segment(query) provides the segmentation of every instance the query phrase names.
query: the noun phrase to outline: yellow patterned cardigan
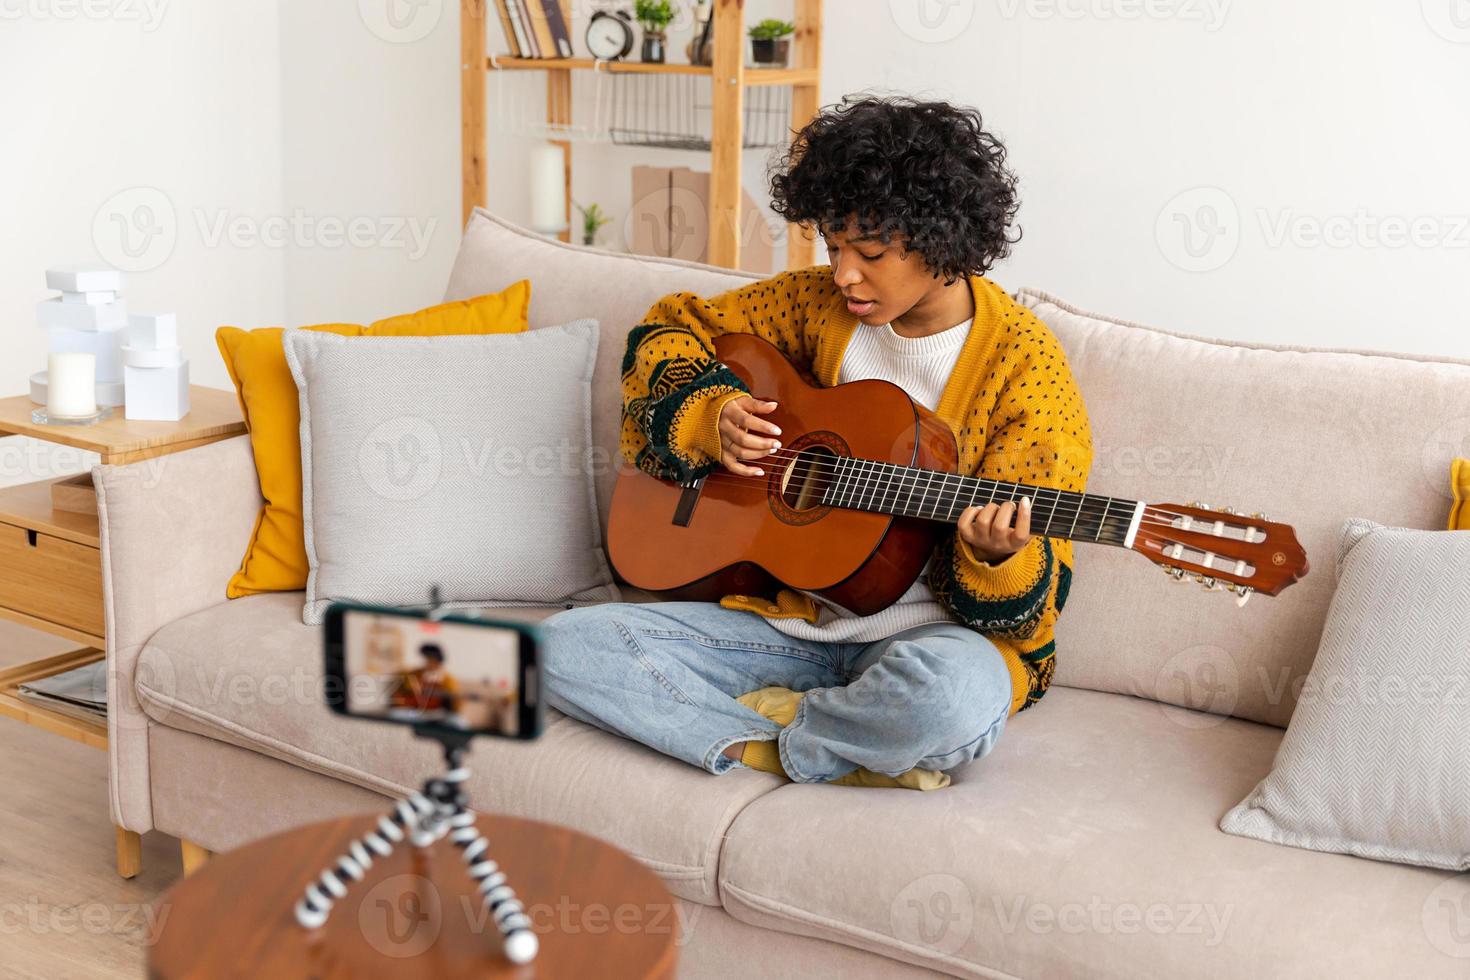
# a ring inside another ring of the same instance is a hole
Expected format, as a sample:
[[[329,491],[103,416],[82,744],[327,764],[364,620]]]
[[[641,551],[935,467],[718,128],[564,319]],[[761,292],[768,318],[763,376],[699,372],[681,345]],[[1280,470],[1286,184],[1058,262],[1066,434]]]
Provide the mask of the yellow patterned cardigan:
[[[753,333],[771,343],[825,386],[835,385],[843,353],[859,321],[849,313],[827,265],[794,270],[704,299],[684,291],[660,299],[629,335],[622,367],[622,452],[626,459],[654,475],[675,479],[702,475],[719,466],[718,415],[724,403],[745,393],[744,383],[714,358],[712,339],[725,332]],[[976,308],[973,325],[935,412],[957,435],[960,474],[1082,492],[1092,460],[1091,432],[1085,406],[1060,343],[1049,328],[986,277],[970,278]],[[1066,601],[1072,574],[1072,541],[1033,536],[1024,547],[995,566],[985,562],[954,532],[940,538],[927,584],[956,620],[991,638],[1006,659],[1012,678],[1011,716],[1037,702],[1050,685],[1055,658],[1054,625]],[[774,597],[725,597],[720,604],[768,616],[816,618],[816,605],[799,591],[783,590]]]

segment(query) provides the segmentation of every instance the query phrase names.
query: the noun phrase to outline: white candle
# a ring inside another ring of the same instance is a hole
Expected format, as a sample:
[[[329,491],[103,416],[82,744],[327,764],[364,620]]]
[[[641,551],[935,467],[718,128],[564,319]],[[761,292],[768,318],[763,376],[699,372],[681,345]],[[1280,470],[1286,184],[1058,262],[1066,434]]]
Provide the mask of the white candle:
[[[543,234],[556,234],[568,228],[566,204],[565,159],[563,147],[555,143],[540,143],[532,148],[530,179],[531,223],[533,229]]]
[[[91,415],[97,412],[95,396],[96,370],[95,354],[82,352],[63,352],[48,354],[47,405],[47,415],[59,417],[78,417]]]

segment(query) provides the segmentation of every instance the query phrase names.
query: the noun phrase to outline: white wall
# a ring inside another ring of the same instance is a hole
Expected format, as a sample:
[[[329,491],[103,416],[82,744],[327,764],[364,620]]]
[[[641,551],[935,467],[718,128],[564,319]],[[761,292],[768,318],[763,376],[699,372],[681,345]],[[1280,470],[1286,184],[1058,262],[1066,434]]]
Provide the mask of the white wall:
[[[857,0],[868,16],[830,17],[824,97],[877,84],[975,103],[1005,139],[1023,179],[1022,244],[994,276],[1007,286],[1039,286],[1085,307],[1171,328],[1230,338],[1469,356],[1470,182],[1463,176],[1470,151],[1470,12],[1460,0],[1291,0],[922,0],[930,19],[889,14],[910,4]]]
[[[236,247],[200,232],[218,215],[265,215],[281,207],[281,74],[275,5],[247,0],[110,0],[0,0],[0,221],[0,322],[6,332],[0,359],[0,395],[27,392],[28,374],[45,368],[45,333],[35,326],[35,304],[47,297],[43,269],[66,261],[121,261],[140,270],[129,275],[125,299],[134,310],[175,310],[194,381],[213,386],[229,385],[212,338],[217,323],[280,323],[285,313],[282,251]],[[88,467],[95,456],[12,438],[0,441],[0,485]]]
[[[1022,243],[993,276],[1008,287],[1039,286],[1085,307],[1159,325],[1224,337],[1470,356],[1470,275],[1470,182],[1460,177],[1470,149],[1465,100],[1470,87],[1470,30],[1451,18],[1456,0],[1293,0],[828,0],[823,101],[860,90],[905,91],[974,103],[1006,141],[1023,180]],[[459,234],[458,18],[454,0],[368,0],[337,4],[210,0],[91,0],[110,16],[62,18],[79,0],[0,0],[1,190],[7,233],[0,237],[0,312],[11,331],[0,366],[0,393],[23,392],[27,374],[44,366],[44,336],[32,326],[45,266],[74,258],[113,258],[122,244],[115,218],[141,220],[149,203],[174,233],[152,239],[127,290],[133,307],[177,310],[196,382],[228,384],[211,339],[215,326],[368,319],[421,307],[440,298]],[[705,165],[704,155],[579,143],[574,150],[574,196],[599,203],[616,218],[599,242],[618,249],[635,162]],[[491,120],[491,209],[526,223],[526,137],[496,130],[516,120],[504,112]],[[746,154],[745,184],[763,198],[766,152]],[[750,0],[751,19],[790,9],[782,0]],[[534,74],[489,83],[492,110],[501,84],[536,85]],[[535,115],[544,103],[535,88],[520,95]],[[590,5],[576,2],[578,44]],[[504,50],[492,17],[490,49]]]

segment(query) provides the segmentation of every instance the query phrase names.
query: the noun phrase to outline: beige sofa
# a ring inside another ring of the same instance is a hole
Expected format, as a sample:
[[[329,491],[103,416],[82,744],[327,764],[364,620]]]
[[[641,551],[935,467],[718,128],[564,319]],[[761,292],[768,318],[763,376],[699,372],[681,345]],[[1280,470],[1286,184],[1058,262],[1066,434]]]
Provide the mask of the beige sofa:
[[[680,972],[688,977],[915,976],[933,972],[982,977],[1460,977],[1470,969],[1445,943],[1444,872],[1292,848],[1223,834],[1216,822],[1266,774],[1312,658],[1334,584],[1332,555],[1341,521],[1354,515],[1408,527],[1442,527],[1449,461],[1465,427],[1470,363],[1384,354],[1245,345],[1172,333],[1082,314],[1037,291],[1018,294],[1060,337],[1085,395],[1097,446],[1089,490],[1156,502],[1204,501],[1293,523],[1315,569],[1278,599],[1257,595],[1242,609],[1230,594],[1173,582],[1137,554],[1079,544],[1071,598],[1058,630],[1057,682],[1037,707],[1013,718],[993,754],[956,772],[952,787],[936,793],[796,785],[750,770],[717,777],[554,713],[544,738],[531,745],[482,740],[473,755],[475,807],[563,823],[617,843],[658,873],[678,899],[684,925]],[[436,768],[437,754],[402,730],[333,717],[318,702],[319,632],[301,623],[301,593],[224,599],[260,503],[247,437],[144,463],[98,469],[111,688],[112,804],[116,823],[136,831],[159,830],[217,851],[325,815],[377,810]],[[614,458],[623,335],[659,296],[682,289],[709,295],[755,277],[688,263],[619,255],[550,242],[480,212],[472,218],[446,294],[458,299],[531,278],[533,327],[594,315],[603,321],[594,427],[605,460]],[[601,465],[596,478],[605,521],[613,469]],[[1241,315],[1268,315],[1241,300]]]

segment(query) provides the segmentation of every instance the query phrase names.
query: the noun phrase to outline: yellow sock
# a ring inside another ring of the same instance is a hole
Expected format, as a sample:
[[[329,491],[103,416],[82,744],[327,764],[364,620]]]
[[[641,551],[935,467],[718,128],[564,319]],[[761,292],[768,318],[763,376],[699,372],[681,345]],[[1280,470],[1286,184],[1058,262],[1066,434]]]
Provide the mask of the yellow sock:
[[[749,692],[737,698],[739,702],[783,726],[789,724],[794,718],[797,706],[802,694],[782,687],[768,687]],[[786,774],[780,762],[778,742],[774,739],[766,740],[748,740],[742,751],[741,762],[754,769],[782,775]]]
[[[951,783],[950,776],[944,772],[915,768],[895,777],[889,776],[861,767],[831,782],[836,785],[927,790],[944,788]],[[767,718],[783,726],[793,721],[802,693],[779,687],[766,687],[739,696],[736,700]],[[747,766],[762,771],[786,775],[780,762],[778,742],[772,739],[762,741],[747,740],[740,759]]]

